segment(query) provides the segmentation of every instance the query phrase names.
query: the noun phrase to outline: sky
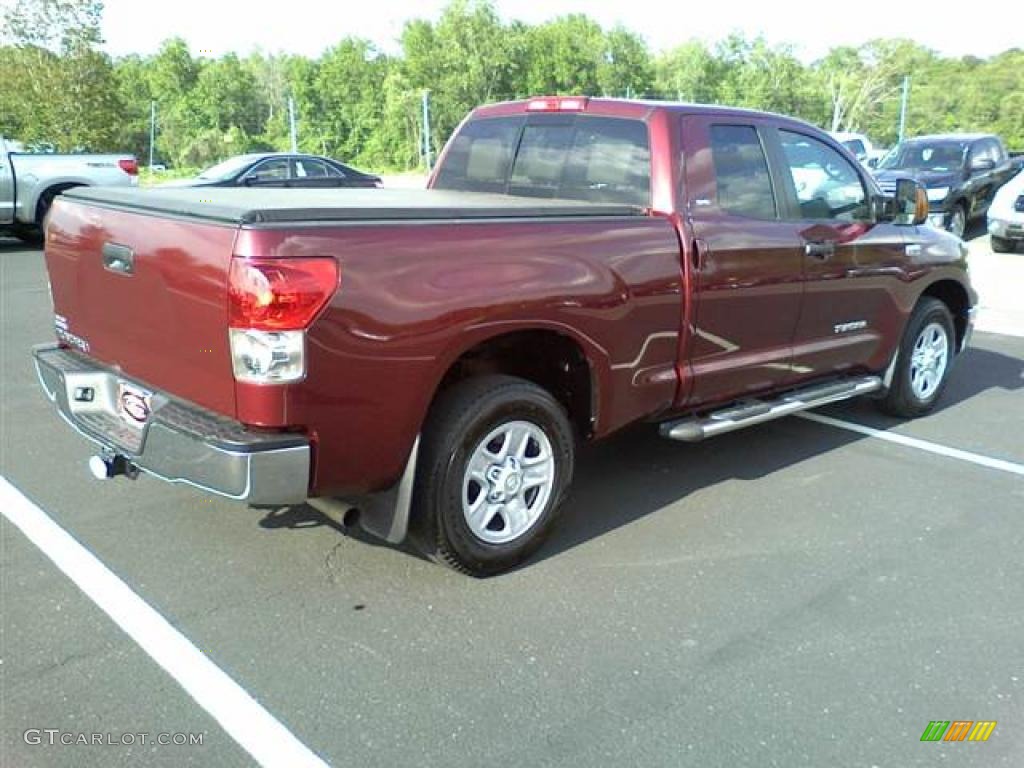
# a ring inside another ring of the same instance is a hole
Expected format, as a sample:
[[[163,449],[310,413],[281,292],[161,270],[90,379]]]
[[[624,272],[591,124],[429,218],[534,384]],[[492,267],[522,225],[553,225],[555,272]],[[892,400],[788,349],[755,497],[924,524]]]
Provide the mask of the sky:
[[[568,13],[585,13],[607,28],[619,23],[644,37],[654,51],[665,50],[693,38],[712,43],[737,30],[750,37],[761,33],[769,43],[795,44],[798,57],[809,63],[837,45],[855,45],[876,37],[906,37],[948,56],[973,55],[984,58],[1014,47],[1024,47],[1024,2],[1013,0],[987,5],[982,16],[974,17],[945,10],[942,3],[903,2],[899,0],[848,0],[843,3],[804,2],[797,0],[730,0],[722,3],[669,0],[643,4],[621,0],[495,0],[495,6],[503,19],[537,23]],[[163,40],[177,35],[187,40],[194,55],[219,56],[230,51],[243,55],[253,51],[296,53],[314,57],[347,35],[368,38],[385,52],[396,53],[403,22],[413,18],[436,19],[449,0],[287,0],[283,3],[255,0],[174,0],[170,3],[147,0],[106,0],[104,24],[107,51],[114,55],[155,52]],[[984,31],[976,35],[964,34],[964,24]]]

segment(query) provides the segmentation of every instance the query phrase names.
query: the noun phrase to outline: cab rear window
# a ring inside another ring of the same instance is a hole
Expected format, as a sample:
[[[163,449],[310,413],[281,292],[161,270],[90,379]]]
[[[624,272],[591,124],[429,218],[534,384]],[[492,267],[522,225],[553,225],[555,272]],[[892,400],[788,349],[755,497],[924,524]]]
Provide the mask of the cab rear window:
[[[650,153],[647,127],[642,121],[581,115],[538,116],[483,119],[467,123],[454,140],[435,182],[436,188],[505,193],[520,196],[556,198],[646,206],[650,205]]]

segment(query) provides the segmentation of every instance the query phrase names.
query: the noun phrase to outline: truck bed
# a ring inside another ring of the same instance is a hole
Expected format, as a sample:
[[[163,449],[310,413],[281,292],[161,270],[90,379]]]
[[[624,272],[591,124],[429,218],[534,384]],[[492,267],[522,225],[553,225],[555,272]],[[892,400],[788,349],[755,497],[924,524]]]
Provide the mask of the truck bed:
[[[645,210],[637,206],[444,190],[351,189],[159,188],[139,189],[83,188],[67,191],[65,196],[88,204],[158,215],[190,218],[236,225],[261,225],[345,222],[466,219],[598,217],[643,216]]]

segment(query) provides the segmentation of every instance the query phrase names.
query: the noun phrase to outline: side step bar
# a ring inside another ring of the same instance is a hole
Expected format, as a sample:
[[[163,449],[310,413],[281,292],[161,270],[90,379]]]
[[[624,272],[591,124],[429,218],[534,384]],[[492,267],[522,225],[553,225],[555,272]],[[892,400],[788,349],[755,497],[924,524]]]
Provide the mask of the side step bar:
[[[662,423],[660,427],[661,436],[671,439],[689,442],[695,442],[724,433],[772,420],[804,410],[878,391],[884,386],[879,376],[865,376],[805,387],[769,400],[750,400],[701,416],[692,416]]]

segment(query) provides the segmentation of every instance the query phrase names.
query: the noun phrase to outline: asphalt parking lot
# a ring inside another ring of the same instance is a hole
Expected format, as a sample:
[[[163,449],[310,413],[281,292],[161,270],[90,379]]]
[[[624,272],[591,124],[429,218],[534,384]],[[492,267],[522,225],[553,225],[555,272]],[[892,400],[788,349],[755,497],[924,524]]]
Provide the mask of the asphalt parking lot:
[[[52,319],[41,253],[0,240],[0,475],[79,542],[310,751],[332,766],[876,766],[1021,766],[1024,749],[1024,337],[980,332],[958,364],[940,410],[923,420],[897,424],[863,402],[830,407],[820,413],[879,435],[795,417],[694,445],[671,444],[644,426],[586,450],[560,528],[532,564],[508,575],[481,581],[464,578],[407,554],[342,532],[334,521],[307,507],[272,512],[253,510],[149,479],[95,483],[84,468],[90,447],[59,420],[38,390],[28,349],[51,338]],[[223,725],[13,524],[0,516],[0,724],[0,767],[249,766],[254,762],[236,738],[262,723]],[[28,728],[91,734],[203,734],[203,745],[26,743]],[[999,723],[986,743],[921,743],[922,732],[932,720],[993,720]],[[928,442],[899,444],[882,438],[889,433]],[[970,457],[1002,461],[987,467]]]

